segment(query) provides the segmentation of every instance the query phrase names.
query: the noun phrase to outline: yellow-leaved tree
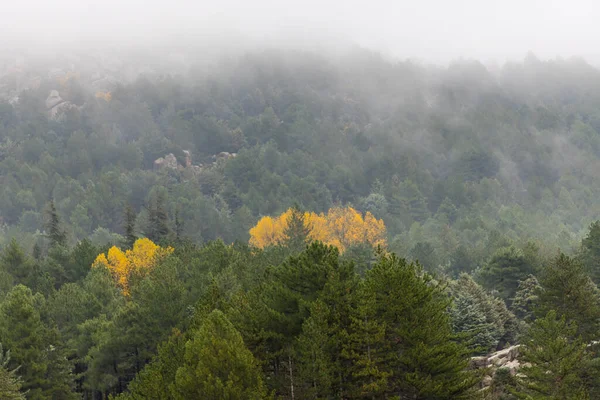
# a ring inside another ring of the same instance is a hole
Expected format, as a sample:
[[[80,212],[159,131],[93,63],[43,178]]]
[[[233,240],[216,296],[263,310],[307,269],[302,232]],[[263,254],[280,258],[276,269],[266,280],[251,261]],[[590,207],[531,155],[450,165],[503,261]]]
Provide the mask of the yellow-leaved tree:
[[[174,248],[168,247],[164,248],[157,245],[147,238],[142,238],[135,241],[132,249],[124,252],[116,246],[111,247],[106,254],[102,253],[96,258],[92,266],[96,268],[107,268],[111,273],[116,282],[122,289],[125,295],[129,295],[129,280],[133,273],[138,274],[143,274],[155,266],[164,257],[173,252]]]
[[[310,212],[304,213],[304,225],[309,232],[309,239],[315,241],[321,241],[327,244],[336,246],[342,252],[351,246],[366,243],[376,246],[386,247],[386,228],[383,220],[378,220],[368,211],[364,216],[352,207],[332,207],[326,214]],[[288,226],[288,221],[292,212],[291,208],[284,213],[277,217],[266,216],[260,219],[256,225],[250,231],[250,244],[257,247],[262,248],[272,245],[282,244],[287,238],[285,233]]]

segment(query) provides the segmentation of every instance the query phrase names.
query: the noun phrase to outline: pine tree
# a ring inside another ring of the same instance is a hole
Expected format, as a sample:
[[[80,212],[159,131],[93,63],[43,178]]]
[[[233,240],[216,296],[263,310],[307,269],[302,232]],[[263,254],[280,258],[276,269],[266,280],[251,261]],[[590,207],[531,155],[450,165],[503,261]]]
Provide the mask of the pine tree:
[[[166,239],[170,232],[169,221],[168,213],[166,207],[166,200],[162,192],[159,192],[156,197],[156,206],[155,210],[156,216],[156,229],[157,237],[159,241]]]
[[[174,222],[175,228],[175,237],[177,241],[177,242],[181,242],[183,238],[183,236],[185,224],[184,220],[181,217],[181,213],[179,208],[177,208],[175,214],[175,218]]]
[[[595,283],[600,283],[600,220],[590,224],[589,231],[586,237],[582,239],[581,248],[581,257],[587,272]]]
[[[586,352],[586,345],[577,335],[577,325],[567,323],[564,316],[560,319],[555,311],[550,311],[546,316],[535,321],[527,332],[520,350],[520,361],[524,363],[524,367],[520,371],[519,387],[514,394],[523,399],[546,400],[589,399],[588,392],[583,376],[590,360],[589,356]]]
[[[533,273],[533,267],[520,250],[512,246],[500,249],[494,253],[482,271],[482,275],[484,286],[491,290],[496,290],[501,298],[503,298],[509,304],[512,302],[520,281],[526,278],[529,274]]]
[[[544,317],[550,310],[555,310],[559,318],[564,317],[577,324],[578,334],[586,341],[598,340],[598,333],[600,329],[600,292],[586,273],[582,263],[561,253],[542,271],[539,281],[541,287],[538,291],[537,307],[534,313],[539,317]]]
[[[47,232],[47,236],[50,240],[52,246],[66,246],[67,242],[67,237],[66,232],[62,229],[61,222],[54,204],[54,200],[51,200],[48,206],[46,213],[46,222],[45,227]]]
[[[170,232],[168,214],[166,208],[166,200],[162,192],[159,192],[154,195],[149,204],[146,208],[148,213],[148,226],[145,235],[151,240],[156,243],[160,243],[166,239]]]
[[[285,239],[283,243],[292,253],[298,253],[304,250],[308,244],[310,231],[305,222],[304,214],[296,203],[290,210],[292,210],[287,220],[287,225],[284,231]]]
[[[0,399],[7,400],[25,400],[26,398],[21,389],[22,383],[21,378],[17,375],[18,367],[16,368],[10,369],[8,365],[10,361],[10,351],[4,352],[1,342],[0,345]]]
[[[127,248],[132,248],[134,244],[137,239],[135,232],[136,216],[131,205],[127,204],[124,215],[124,223],[125,239],[125,243]]]
[[[15,239],[13,238],[8,245],[2,252],[0,256],[0,267],[11,275],[15,280],[17,284],[21,283],[31,287],[34,283],[35,277],[34,278],[35,266],[32,260],[28,257]]]
[[[72,390],[73,380],[70,363],[65,357],[61,342],[56,332],[46,326],[42,321],[38,310],[41,306],[37,298],[33,296],[30,289],[22,285],[17,285],[9,292],[0,306],[0,342],[5,343],[11,350],[12,359],[15,366],[20,365],[19,371],[23,379],[23,389],[28,391],[27,398],[37,400],[63,399],[67,400],[77,398]]]
[[[184,335],[179,331],[175,329],[170,338],[159,346],[157,356],[141,371],[137,374],[135,378],[128,386],[128,390],[116,398],[119,400],[172,400],[174,396],[172,392],[175,388],[175,384],[176,374],[179,367],[184,364],[184,358],[186,339]]]
[[[240,334],[222,312],[214,309],[204,320],[201,327],[194,334],[191,340],[186,343],[183,364],[176,372],[174,392],[176,399],[190,399],[194,398],[203,399],[262,400],[268,397],[258,362],[246,347]]]
[[[363,310],[359,316],[365,323],[353,336],[371,337],[369,343],[358,349],[355,376],[365,378],[362,387],[371,397],[380,398],[396,396],[414,399],[460,399],[470,395],[477,378],[467,370],[469,349],[455,340],[447,310],[451,303],[443,286],[435,283],[430,275],[423,272],[421,267],[392,255],[381,257],[378,263],[366,274],[363,291],[360,297]],[[372,383],[377,382],[375,393],[372,389]],[[378,371],[375,380],[372,371]]]
[[[303,322],[302,332],[299,336],[295,345],[295,350],[298,360],[298,375],[297,373],[298,389],[297,394],[302,398],[330,398],[332,394],[332,383],[335,371],[334,367],[334,363],[331,357],[331,332],[329,324],[330,310],[328,306],[321,300],[317,300],[311,307],[311,316]]]
[[[597,285],[600,281],[600,221],[596,221],[590,224],[588,235],[581,241],[581,258],[588,274]]]

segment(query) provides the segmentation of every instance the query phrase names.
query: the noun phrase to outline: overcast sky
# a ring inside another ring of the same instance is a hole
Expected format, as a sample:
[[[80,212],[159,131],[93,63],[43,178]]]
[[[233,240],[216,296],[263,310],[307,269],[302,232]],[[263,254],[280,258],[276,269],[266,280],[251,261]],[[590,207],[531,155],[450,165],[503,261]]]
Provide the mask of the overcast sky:
[[[443,62],[459,57],[476,58],[483,61],[513,59],[522,59],[529,49],[542,58],[581,56],[596,64],[600,63],[600,4],[592,0],[462,0],[368,1],[346,0],[143,0],[2,0],[0,10],[0,45],[18,40],[46,46],[50,43],[84,43],[92,39],[110,42],[151,42],[157,38],[175,35],[208,39],[225,37],[225,32],[235,31],[249,38],[265,40],[280,39],[289,34],[325,39],[345,38],[364,46],[384,51],[401,58],[416,58],[424,61]]]

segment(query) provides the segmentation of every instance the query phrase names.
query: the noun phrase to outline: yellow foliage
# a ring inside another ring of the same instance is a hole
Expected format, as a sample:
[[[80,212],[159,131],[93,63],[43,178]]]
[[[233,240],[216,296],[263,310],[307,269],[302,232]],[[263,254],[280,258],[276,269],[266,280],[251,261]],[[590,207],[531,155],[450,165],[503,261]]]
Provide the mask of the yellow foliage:
[[[281,241],[285,240],[284,230],[287,225],[287,217],[284,217],[283,213],[282,216],[274,218],[267,216],[260,219],[255,227],[250,230],[250,244],[260,248],[263,248],[269,245],[281,242]]]
[[[112,96],[111,92],[104,92],[98,91],[100,92],[96,92],[95,95],[96,98],[106,100],[104,101],[109,102],[112,100]]]
[[[307,211],[304,215],[304,225],[308,228],[310,239],[338,247],[343,252],[350,246],[364,243],[368,243],[374,246],[386,247],[386,229],[383,220],[378,220],[369,211],[364,216],[352,207],[335,207],[330,209],[326,215]],[[278,217],[263,217],[250,231],[250,244],[260,248],[281,243],[286,239],[285,232],[292,210],[290,209]]]
[[[91,267],[104,267],[108,269],[117,283],[122,289],[125,295],[129,295],[129,280],[133,273],[139,274],[143,274],[155,266],[157,262],[174,251],[172,247],[163,248],[157,245],[147,238],[140,238],[134,244],[133,249],[124,252],[116,246],[111,247],[105,256],[105,253],[99,254]]]
[[[72,71],[68,71],[65,75],[57,78],[57,79],[61,86],[66,86],[69,81],[79,79],[79,73],[76,73]]]

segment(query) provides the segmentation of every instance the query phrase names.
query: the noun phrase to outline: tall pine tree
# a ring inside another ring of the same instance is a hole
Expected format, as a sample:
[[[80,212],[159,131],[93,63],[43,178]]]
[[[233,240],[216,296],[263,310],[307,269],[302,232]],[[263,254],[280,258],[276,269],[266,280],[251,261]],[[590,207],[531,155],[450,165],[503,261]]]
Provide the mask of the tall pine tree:
[[[361,346],[352,351],[356,360],[354,375],[364,381],[359,387],[363,395],[378,398],[394,397],[416,399],[461,399],[470,395],[477,380],[473,374],[467,371],[469,349],[456,341],[452,329],[448,312],[450,301],[443,286],[437,283],[419,266],[391,255],[381,257],[378,263],[366,274],[363,290],[360,296],[362,308],[354,334],[356,344],[364,340]]]
[[[155,243],[162,243],[167,238],[171,231],[169,225],[169,219],[166,207],[166,199],[163,192],[159,191],[153,195],[148,206],[146,207],[148,214],[148,224],[145,235]]]
[[[309,242],[309,235],[310,231],[305,222],[304,214],[298,205],[296,204],[290,209],[291,213],[287,221],[287,226],[284,232],[285,239],[283,244],[293,253],[299,253],[305,249]]]
[[[63,230],[60,219],[53,200],[51,200],[46,211],[46,220],[45,224],[46,234],[50,241],[52,246],[66,246],[67,242],[67,236],[65,231]]]
[[[136,215],[132,207],[128,204],[125,209],[124,217],[124,221],[125,243],[128,248],[132,248],[137,238],[135,231]]]

